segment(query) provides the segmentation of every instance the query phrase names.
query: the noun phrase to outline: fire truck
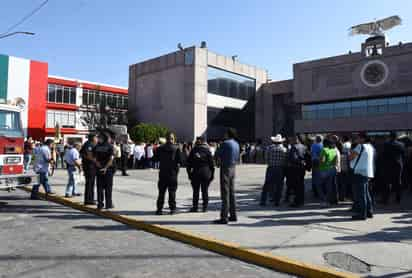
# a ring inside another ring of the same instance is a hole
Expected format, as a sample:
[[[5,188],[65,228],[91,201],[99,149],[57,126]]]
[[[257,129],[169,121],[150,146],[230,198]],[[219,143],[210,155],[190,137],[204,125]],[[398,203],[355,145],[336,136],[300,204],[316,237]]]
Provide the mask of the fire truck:
[[[24,133],[21,118],[21,114],[25,107],[24,99],[18,98],[5,104],[0,104],[0,189],[7,190],[17,187],[31,184],[36,176],[34,173],[25,173],[23,163],[24,141]]]

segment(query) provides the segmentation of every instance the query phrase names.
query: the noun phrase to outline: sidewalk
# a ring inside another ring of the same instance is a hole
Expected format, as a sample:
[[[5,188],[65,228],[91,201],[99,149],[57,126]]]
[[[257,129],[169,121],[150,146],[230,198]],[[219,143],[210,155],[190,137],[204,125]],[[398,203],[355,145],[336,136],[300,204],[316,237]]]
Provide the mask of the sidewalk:
[[[219,217],[220,201],[219,185],[217,179],[210,187],[210,204],[208,213],[187,213],[191,206],[192,190],[183,168],[181,172],[177,191],[179,214],[158,216],[154,215],[157,192],[157,170],[132,170],[129,177],[115,176],[113,197],[115,208],[113,212],[137,218],[147,222],[170,226],[175,228],[213,237],[217,239],[240,244],[244,247],[264,251],[310,263],[329,266],[324,257],[328,253],[329,262],[333,261],[335,265],[345,266],[341,270],[366,271],[362,275],[370,277],[412,277],[412,204],[410,196],[401,206],[394,206],[384,210],[378,208],[374,218],[365,222],[352,221],[348,212],[349,204],[327,209],[319,209],[318,204],[309,202],[303,209],[291,209],[284,205],[279,208],[268,206],[264,208],[258,206],[260,192],[265,170],[264,166],[248,165],[238,167],[236,188],[238,209],[238,222],[227,225],[215,225],[210,222]],[[54,191],[63,196],[67,177],[66,171],[58,170],[50,180]],[[349,254],[361,260],[359,261],[344,254]],[[73,200],[83,201],[83,196]]]

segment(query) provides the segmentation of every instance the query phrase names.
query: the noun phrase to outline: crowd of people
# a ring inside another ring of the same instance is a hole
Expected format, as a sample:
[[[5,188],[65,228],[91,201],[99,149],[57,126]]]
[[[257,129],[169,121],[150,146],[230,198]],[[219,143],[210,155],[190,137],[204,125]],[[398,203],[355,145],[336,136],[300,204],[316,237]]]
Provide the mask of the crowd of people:
[[[260,206],[266,206],[269,200],[275,206],[280,206],[282,201],[289,203],[291,207],[302,207],[307,199],[305,195],[305,176],[310,171],[312,175],[312,188],[313,196],[323,208],[336,205],[340,202],[352,201],[353,220],[365,220],[373,217],[373,207],[376,202],[389,203],[394,193],[396,202],[400,203],[404,190],[412,185],[412,142],[408,137],[398,138],[396,133],[391,133],[386,142],[379,138],[372,140],[365,132],[339,137],[333,134],[324,136],[318,135],[313,138],[296,135],[285,138],[279,134],[270,138],[270,144],[266,145],[262,142],[241,144],[236,139],[236,132],[229,128],[225,136],[225,140],[219,143],[207,142],[205,138],[199,136],[194,144],[190,143],[177,144],[173,133],[169,133],[166,138],[152,143],[115,142],[110,132],[102,132],[98,135],[90,134],[87,142],[82,145],[78,143],[64,146],[61,141],[57,143],[50,139],[41,144],[29,138],[24,144],[24,166],[27,171],[34,155],[34,170],[39,176],[39,184],[33,187],[32,198],[37,198],[38,187],[42,184],[47,194],[54,194],[48,181],[50,166],[60,161],[60,166],[67,169],[68,179],[65,195],[68,198],[81,195],[77,187],[78,176],[82,172],[85,178],[84,205],[96,205],[98,209],[113,209],[112,194],[114,172],[119,169],[122,175],[127,176],[127,169],[159,169],[158,193],[156,214],[162,215],[166,192],[169,197],[168,202],[171,215],[177,212],[176,195],[180,168],[185,167],[193,189],[193,202],[190,212],[197,212],[199,208],[199,198],[200,192],[202,197],[202,212],[208,211],[208,187],[215,177],[215,167],[220,167],[221,215],[214,223],[225,224],[231,221],[237,221],[235,190],[236,165],[240,163],[256,163],[267,164],[260,200]],[[97,185],[97,205],[94,198],[95,185]]]

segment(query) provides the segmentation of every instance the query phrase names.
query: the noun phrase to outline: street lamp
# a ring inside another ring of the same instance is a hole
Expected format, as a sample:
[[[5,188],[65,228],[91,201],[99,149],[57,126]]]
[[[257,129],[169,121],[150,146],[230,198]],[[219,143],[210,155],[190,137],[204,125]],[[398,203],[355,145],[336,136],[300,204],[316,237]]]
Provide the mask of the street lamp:
[[[0,39],[1,39],[15,35],[19,34],[26,35],[35,35],[35,33],[29,32],[18,31],[10,33],[9,33],[1,35],[0,34]]]

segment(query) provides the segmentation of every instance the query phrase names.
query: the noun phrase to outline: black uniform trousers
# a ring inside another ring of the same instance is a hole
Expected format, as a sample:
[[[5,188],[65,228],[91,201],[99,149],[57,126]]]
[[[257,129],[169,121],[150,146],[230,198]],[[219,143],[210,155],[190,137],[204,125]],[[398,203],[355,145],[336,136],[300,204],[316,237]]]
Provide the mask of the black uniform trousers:
[[[236,202],[234,185],[235,177],[235,166],[230,167],[221,167],[220,172],[220,186],[222,203],[221,212],[221,219],[228,221],[228,216],[230,213],[230,218],[236,219]]]
[[[157,210],[160,211],[163,209],[165,198],[166,191],[168,191],[168,195],[169,199],[168,198],[169,207],[171,211],[175,211],[176,209],[176,202],[177,180],[177,176],[170,176],[168,177],[159,177],[158,186],[159,193],[157,201]]]
[[[94,195],[96,176],[96,169],[94,165],[86,165],[86,163],[83,167],[84,171],[85,181],[85,186],[84,203],[87,204],[93,204],[94,202]]]
[[[127,173],[126,171],[128,167],[129,155],[128,153],[122,153],[121,162],[121,167],[122,175],[126,175]]]
[[[102,173],[98,168],[97,171],[97,192],[98,204],[98,208],[102,208],[104,205],[104,201],[106,205],[106,208],[112,208],[113,206],[112,199],[112,195],[113,179],[114,169],[113,168],[109,168],[105,173]]]
[[[191,182],[192,187],[193,191],[193,208],[196,209],[198,208],[200,189],[202,193],[203,207],[203,209],[207,209],[209,200],[208,190],[210,183],[212,174],[209,168],[210,167],[203,167],[199,169],[196,169],[192,175]]]
[[[386,167],[385,172],[385,183],[383,191],[383,199],[385,203],[389,201],[390,196],[391,192],[396,192],[396,198],[399,203],[401,199],[401,193],[402,189],[401,185],[402,181],[402,172],[403,168],[402,165],[393,165],[389,167]]]
[[[289,168],[290,173],[289,171],[288,180],[289,178],[291,188],[295,191],[295,198],[294,203],[298,205],[303,205],[304,203],[304,198],[305,188],[304,184],[305,170],[304,168],[294,167],[290,167],[292,168]]]

